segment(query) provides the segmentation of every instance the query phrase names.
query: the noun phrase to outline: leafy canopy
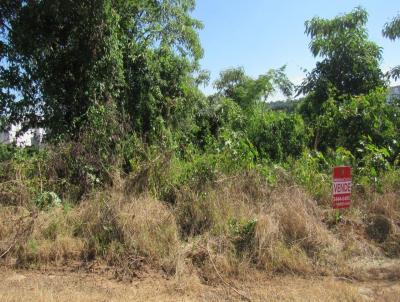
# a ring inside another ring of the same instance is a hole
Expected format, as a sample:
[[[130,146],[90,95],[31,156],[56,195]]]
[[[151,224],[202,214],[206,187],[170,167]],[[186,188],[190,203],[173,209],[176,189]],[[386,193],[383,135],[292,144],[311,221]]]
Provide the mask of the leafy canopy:
[[[305,23],[305,33],[311,37],[310,49],[313,55],[320,58],[315,67],[308,75],[301,87],[299,92],[306,95],[301,105],[300,110],[306,121],[310,126],[313,139],[313,149],[325,150],[339,146],[343,146],[353,152],[362,140],[371,135],[370,130],[372,120],[371,116],[375,118],[384,107],[384,102],[374,94],[376,90],[386,86],[385,78],[379,67],[379,63],[381,59],[381,48],[373,42],[369,40],[366,28],[366,23],[368,19],[368,13],[363,9],[359,7],[349,13],[329,19],[315,17]],[[375,97],[357,98],[357,96],[371,95]],[[376,107],[373,102],[382,105]]]
[[[391,22],[386,23],[383,30],[383,35],[388,38],[392,40],[394,40],[400,37],[400,15],[397,15],[397,16],[393,18]]]
[[[396,39],[400,38],[400,15],[397,15],[397,16],[393,18],[391,22],[385,24],[383,31],[383,35],[388,38],[392,40],[396,40]],[[389,75],[393,77],[396,80],[400,78],[400,66],[395,66],[389,73]]]
[[[287,77],[285,73],[285,65],[278,69],[270,69],[267,73],[260,75],[257,79],[253,79],[245,74],[243,68],[234,68],[225,70],[220,73],[220,78],[214,82],[214,86],[217,90],[219,95],[231,99],[240,105],[242,108],[247,109],[257,104],[265,103],[270,96],[278,90],[279,90],[286,96],[290,96],[293,91],[293,85]]]
[[[368,19],[368,13],[363,9],[359,7],[351,12],[331,19],[325,19],[317,17],[305,22],[305,33],[310,36],[311,40],[310,45],[310,50],[315,57],[320,57],[321,61],[317,62],[316,67],[309,73],[299,92],[305,94],[313,92],[321,103],[329,98],[329,89],[335,89],[338,95],[355,95],[364,94],[380,86],[384,85],[383,76],[379,67],[379,63],[381,59],[381,48],[373,42],[368,40],[368,34],[365,26]]]
[[[203,56],[197,31],[202,27],[201,23],[190,16],[195,4],[194,0],[127,0],[97,0],[91,1],[51,0],[7,0],[0,3],[0,57],[2,61],[0,72],[0,91],[1,95],[0,114],[7,124],[21,122],[25,129],[36,126],[47,127],[51,136],[69,134],[73,135],[78,132],[86,118],[85,112],[94,104],[116,103],[118,109],[128,117],[136,130],[145,133],[152,129],[151,125],[155,120],[168,121],[173,111],[183,99],[188,90],[194,89],[195,85],[189,74],[198,68],[197,60]]]

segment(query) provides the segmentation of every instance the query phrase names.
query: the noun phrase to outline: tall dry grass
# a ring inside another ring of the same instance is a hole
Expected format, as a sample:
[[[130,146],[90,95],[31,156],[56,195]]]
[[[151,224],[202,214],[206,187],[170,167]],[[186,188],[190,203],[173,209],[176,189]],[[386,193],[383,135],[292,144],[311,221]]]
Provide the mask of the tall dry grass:
[[[206,283],[221,282],[225,278],[241,278],[256,270],[267,273],[316,274],[340,274],[353,259],[370,256],[382,257],[386,254],[393,257],[400,254],[398,225],[400,212],[398,194],[393,192],[375,196],[368,205],[344,213],[342,224],[334,221],[334,211],[320,205],[301,187],[287,182],[270,187],[257,173],[248,173],[220,179],[205,187],[200,191],[184,186],[175,189],[173,203],[161,201],[147,194],[126,191],[124,184],[87,195],[84,201],[75,206],[57,206],[45,211],[38,211],[33,218],[25,207],[0,206],[0,251],[5,251],[13,242],[16,220],[21,219],[28,227],[5,257],[16,257],[19,266],[67,265],[72,261],[87,263],[98,261],[114,267],[119,277],[134,276],[138,271],[148,268],[160,270],[181,280],[199,280]],[[368,236],[368,227],[374,227],[368,217],[385,217],[391,228],[382,243]]]

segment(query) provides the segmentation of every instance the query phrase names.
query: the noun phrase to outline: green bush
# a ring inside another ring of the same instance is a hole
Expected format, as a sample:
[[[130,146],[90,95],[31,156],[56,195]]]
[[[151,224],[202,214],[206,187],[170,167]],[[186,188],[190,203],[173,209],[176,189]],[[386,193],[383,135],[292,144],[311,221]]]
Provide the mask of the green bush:
[[[270,158],[275,161],[282,161],[290,157],[299,157],[308,144],[308,136],[306,128],[300,115],[281,112],[268,111],[264,112],[261,111],[256,113],[250,120],[247,132],[249,139],[256,148],[261,157],[266,158]]]
[[[240,220],[233,218],[228,221],[229,229],[235,247],[238,254],[243,254],[246,250],[250,250],[253,246],[255,237],[255,231],[257,223],[257,219]]]
[[[55,192],[51,192],[45,191],[38,195],[34,202],[37,207],[42,210],[47,210],[53,207],[62,205],[61,204],[61,200]]]
[[[3,162],[10,160],[13,156],[16,151],[16,149],[14,146],[7,144],[0,143],[0,163]]]
[[[310,194],[320,202],[329,200],[331,189],[331,166],[322,153],[315,151],[304,151],[299,159],[295,160],[289,160],[285,166],[287,170],[291,171],[291,174],[294,176],[295,182],[304,186]]]
[[[370,143],[380,148],[384,147],[393,151],[393,155],[397,155],[399,150],[399,125],[398,118],[400,111],[400,107],[393,104],[387,104],[386,99],[387,93],[386,89],[379,88],[365,95],[353,96],[338,96],[332,91],[330,98],[321,104],[319,104],[319,110],[313,113],[312,117],[306,116],[309,114],[304,112],[306,107],[310,105],[311,100],[306,99],[303,104],[302,111],[309,127],[311,127],[313,136],[312,147],[324,152],[326,152],[329,148],[334,149],[342,147],[348,150],[359,159],[363,155],[356,151],[364,146],[361,145],[368,138]],[[308,108],[307,110],[317,110]]]

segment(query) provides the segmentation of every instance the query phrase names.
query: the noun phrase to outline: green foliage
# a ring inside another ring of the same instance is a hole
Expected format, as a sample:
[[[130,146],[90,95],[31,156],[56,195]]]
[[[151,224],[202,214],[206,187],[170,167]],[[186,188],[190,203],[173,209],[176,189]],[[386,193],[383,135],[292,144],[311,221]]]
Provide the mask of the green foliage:
[[[239,131],[244,129],[246,118],[245,114],[238,104],[230,99],[217,97],[210,97],[207,102],[198,112],[195,119],[195,124],[192,129],[193,137],[193,143],[200,147],[204,148],[212,137],[217,138],[220,133],[224,129],[231,129],[235,131]]]
[[[218,160],[219,166],[221,170],[225,173],[231,173],[235,171],[249,170],[254,168],[258,158],[259,153],[255,147],[249,139],[241,133],[237,132],[225,131],[219,136],[219,144],[217,148]]]
[[[386,37],[392,39],[390,40],[394,40],[400,37],[400,15],[397,15],[397,16],[393,18],[391,22],[386,23],[383,30],[383,35]]]
[[[358,156],[357,150],[366,138],[370,138],[375,145],[384,146],[394,150],[398,148],[397,144],[396,123],[397,108],[386,104],[386,91],[382,73],[378,66],[381,58],[381,49],[374,43],[369,41],[365,26],[368,18],[366,11],[361,8],[357,8],[351,12],[331,19],[323,19],[316,17],[306,23],[306,32],[311,38],[310,48],[313,55],[323,58],[309,75],[302,85],[300,92],[307,94],[300,107],[300,111],[306,121],[312,128],[313,143],[309,146],[325,152],[329,149],[335,149],[340,146],[350,151],[353,155]]]
[[[208,141],[204,151],[193,149],[192,151],[186,150],[185,158],[175,157],[170,160],[168,170],[166,170],[167,165],[164,163],[164,171],[166,172],[163,176],[157,183],[166,185],[168,190],[172,188],[178,189],[181,187],[188,186],[196,191],[200,192],[215,182],[219,176],[224,174],[228,175],[250,170],[256,167],[258,156],[257,150],[243,134],[226,129],[222,129],[221,133],[217,139],[210,138]]]
[[[228,221],[229,230],[237,252],[240,254],[251,248],[254,242],[256,225],[257,225],[257,219],[240,220],[233,218]]]
[[[335,150],[328,150],[327,155],[329,163],[333,166],[355,166],[356,162],[356,160],[353,154],[348,150],[343,147],[339,147]]]
[[[400,15],[396,15],[391,22],[385,24],[383,31],[383,35],[388,38],[392,40],[394,40],[400,38]],[[400,78],[400,66],[395,66],[388,74],[396,80]]]
[[[89,108],[87,112],[87,117],[82,130],[79,140],[83,147],[80,153],[84,164],[88,165],[89,170],[93,170],[97,176],[101,178],[108,177],[111,172],[110,170],[116,163],[120,154],[119,145],[124,136],[127,131],[124,127],[125,123],[113,104],[106,105],[94,105]],[[75,159],[80,160],[80,158]]]
[[[11,145],[5,144],[0,143],[0,162],[2,162],[10,160],[13,156],[16,151],[16,148]]]
[[[386,103],[386,89],[378,89],[368,94],[355,97],[340,97],[337,102],[334,97],[330,98],[321,106],[319,114],[313,118],[314,122],[312,126],[313,136],[313,148],[324,151],[330,148],[334,149],[341,146],[349,150],[352,154],[357,155],[356,151],[360,146],[361,142],[370,137],[373,144],[380,146],[385,146],[393,151],[398,150],[398,126],[397,117],[399,113],[399,108],[395,105],[390,105]]]
[[[0,21],[3,27],[0,33],[1,47],[0,58],[6,62],[0,69],[1,97],[0,116],[6,118],[7,124],[21,122],[25,131],[30,127],[41,126],[47,128],[47,137],[74,136],[78,133],[85,120],[85,113],[94,104],[105,104],[113,100],[119,110],[127,115],[138,132],[146,133],[152,130],[154,122],[159,118],[169,121],[177,104],[185,101],[186,89],[182,86],[188,85],[195,89],[195,84],[189,73],[197,69],[197,61],[203,55],[197,32],[202,26],[200,22],[189,16],[195,5],[193,0],[173,1],[114,1],[108,0],[82,1],[29,1],[19,0],[0,2]]]
[[[7,147],[8,151],[11,151],[5,160],[0,162],[0,203],[14,205],[18,204],[27,206],[31,206],[34,199],[44,190],[42,189],[48,186],[49,190],[53,190],[52,186],[53,184],[48,174],[49,168],[49,153],[45,149],[27,148],[21,148]]]
[[[220,73],[220,78],[214,83],[214,87],[218,90],[218,95],[231,99],[240,105],[241,108],[249,110],[255,105],[265,102],[274,93],[279,90],[286,96],[291,96],[293,89],[293,85],[287,77],[284,71],[286,67],[284,66],[278,69],[271,69],[266,74],[260,75],[257,79],[253,79],[245,74],[243,68],[238,68],[228,69]]]
[[[329,98],[329,91],[332,87],[337,91],[337,95],[354,95],[365,94],[378,87],[384,86],[383,75],[379,67],[379,63],[381,59],[381,48],[373,42],[369,41],[365,25],[368,19],[367,12],[361,8],[357,8],[351,12],[331,19],[324,19],[317,17],[305,22],[306,32],[311,38],[310,49],[313,55],[321,57],[323,60],[317,63],[316,67],[308,74],[307,79],[303,82],[300,92],[305,94],[313,92],[317,102],[321,103]]]
[[[39,209],[44,210],[48,210],[53,207],[56,206],[60,206],[61,204],[61,200],[55,192],[50,192],[47,191],[40,193],[34,201],[35,204]]]
[[[380,176],[386,171],[390,169],[389,159],[390,155],[386,148],[380,148],[370,143],[366,143],[362,142],[363,148],[358,149],[358,152],[361,153],[361,159],[358,163],[357,170],[358,177],[362,179],[367,179],[369,183],[373,185],[374,189],[381,191],[382,187],[382,182]]]
[[[290,113],[292,113],[296,111],[298,106],[301,101],[301,99],[298,99],[294,100],[278,101],[268,102],[268,106],[271,110],[278,111],[284,111]]]
[[[256,219],[244,220],[238,220],[234,218],[228,221],[230,232],[231,230],[232,235],[237,236],[242,236],[246,237],[252,234],[255,230],[255,228],[257,221]]]
[[[331,170],[332,166],[324,155],[320,152],[314,151],[312,152],[308,151],[304,151],[298,160],[289,160],[286,166],[287,170],[291,170],[296,182],[304,186],[312,195],[315,198],[320,202],[325,201],[330,198],[331,188]]]
[[[248,127],[248,135],[250,140],[257,149],[261,157],[265,158],[269,158],[275,161],[281,161],[287,159],[289,156],[294,157],[298,157],[302,152],[308,143],[308,135],[302,118],[297,114],[288,114],[283,112],[263,111],[259,111],[254,114],[253,118],[250,119]]]

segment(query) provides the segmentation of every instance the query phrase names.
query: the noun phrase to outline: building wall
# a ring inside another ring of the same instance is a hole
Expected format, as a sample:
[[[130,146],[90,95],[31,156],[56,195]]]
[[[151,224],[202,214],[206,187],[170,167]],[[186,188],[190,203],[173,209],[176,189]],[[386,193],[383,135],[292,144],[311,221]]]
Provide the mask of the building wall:
[[[10,144],[8,143],[10,143],[10,139],[9,132],[7,131],[2,131],[4,132],[0,132],[0,143]]]
[[[395,87],[391,87],[389,93],[388,98],[387,96],[387,101],[390,102],[395,99],[400,99],[400,86],[393,86]]]
[[[21,129],[20,125],[12,125],[9,131],[5,131],[0,133],[0,143],[10,144],[15,143],[17,146],[22,147],[36,145],[40,145],[43,141],[44,133],[44,129],[40,128],[35,129],[31,129],[24,133],[24,134],[17,137],[17,132]]]

